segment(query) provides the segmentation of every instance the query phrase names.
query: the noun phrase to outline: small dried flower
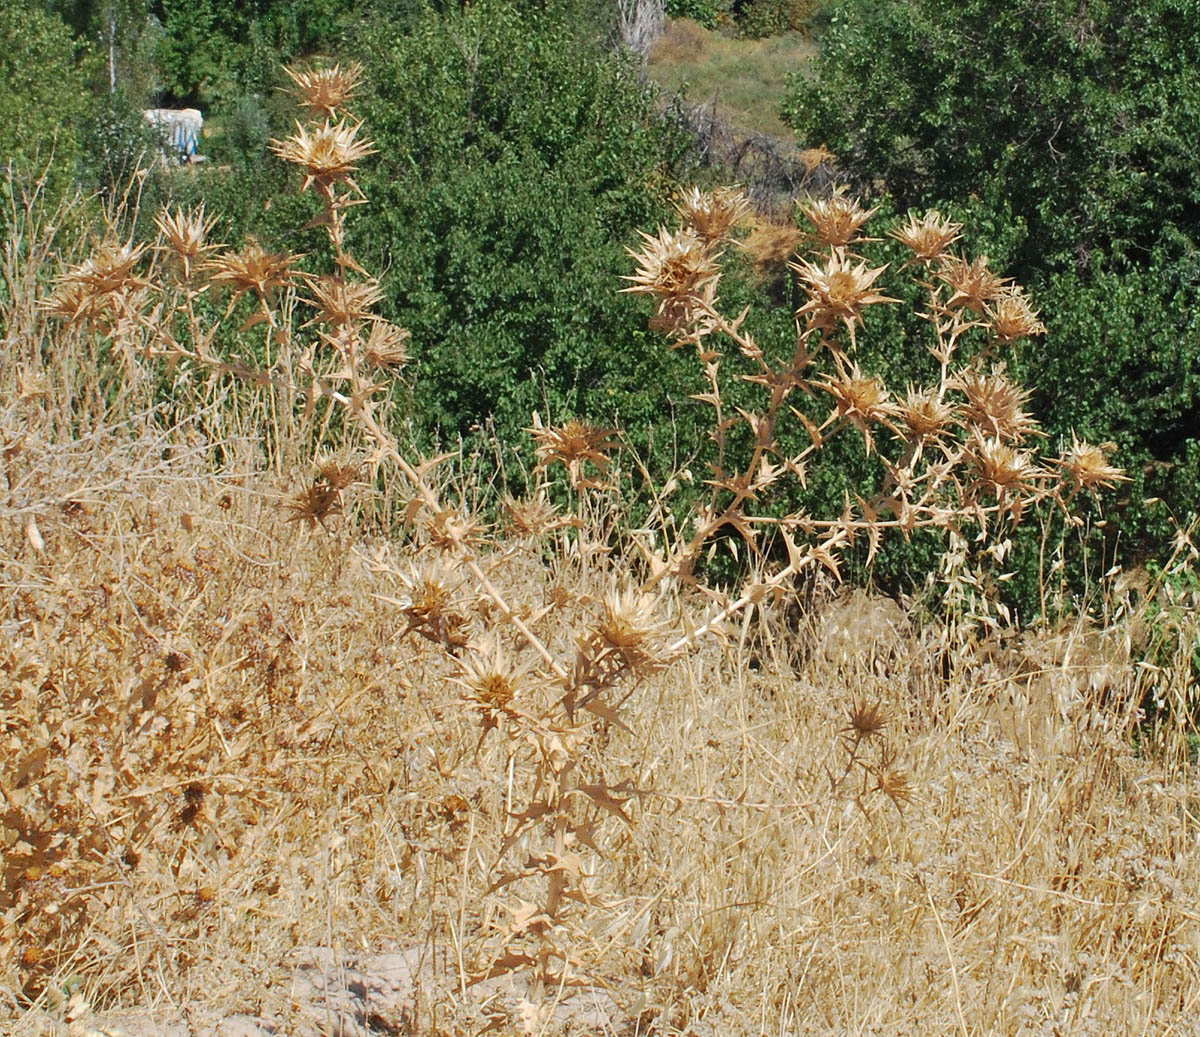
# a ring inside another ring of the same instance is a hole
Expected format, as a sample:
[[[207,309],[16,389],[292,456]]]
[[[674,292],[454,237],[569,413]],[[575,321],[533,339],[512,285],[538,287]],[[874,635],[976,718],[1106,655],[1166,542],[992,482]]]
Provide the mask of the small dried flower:
[[[261,299],[265,299],[277,289],[292,284],[292,267],[300,257],[285,251],[269,254],[257,241],[250,239],[240,252],[227,252],[215,257],[208,263],[212,282],[230,286],[237,297],[252,291]]]
[[[749,201],[741,190],[735,187],[719,187],[710,192],[703,192],[692,186],[677,206],[685,222],[707,246],[711,246],[727,239],[732,229],[746,220],[753,213]]]
[[[309,279],[308,284],[315,298],[308,301],[319,311],[315,321],[344,326],[360,324],[372,318],[371,309],[383,298],[384,294],[377,281],[352,282],[336,276]]]
[[[156,218],[156,225],[166,244],[164,248],[170,250],[182,263],[185,279],[190,278],[193,265],[203,260],[206,255],[220,246],[207,243],[208,236],[216,222],[216,217],[206,217],[203,203],[197,208],[186,210],[177,207],[173,213],[165,207]]]
[[[968,372],[959,375],[953,384],[965,394],[968,402],[964,410],[965,418],[980,429],[985,435],[996,436],[1008,441],[1018,442],[1028,435],[1037,432],[1037,421],[1023,408],[1032,393],[1014,384],[1001,370],[990,373]]]
[[[406,364],[409,359],[407,347],[412,335],[408,330],[381,319],[374,319],[371,324],[371,328],[364,349],[364,358],[370,366],[381,369],[397,368]]]
[[[446,554],[458,553],[478,548],[482,543],[487,526],[474,515],[461,510],[440,508],[432,512],[423,511],[421,527],[427,542],[441,553]]]
[[[533,426],[528,429],[537,443],[538,468],[543,469],[556,462],[564,465],[568,470],[572,485],[578,488],[597,488],[603,485],[599,480],[586,478],[583,472],[584,465],[590,463],[603,475],[607,470],[611,461],[608,454],[618,446],[610,431],[573,419],[560,426],[543,426],[539,416],[535,413]]]
[[[127,302],[148,286],[148,282],[136,276],[135,270],[146,246],[108,241],[101,244],[90,257],[57,277],[55,291],[42,307],[49,313],[75,323],[81,323],[115,319],[119,298]]]
[[[623,292],[651,295],[658,304],[654,322],[655,327],[668,333],[681,331],[692,323],[697,303],[712,302],[721,272],[716,257],[702,238],[690,228],[674,231],[661,228],[656,236],[641,232],[643,246],[640,252],[627,250],[638,264],[636,274],[622,278],[633,283]]]
[[[324,195],[331,196],[335,185],[342,182],[360,194],[352,176],[361,160],[377,152],[371,141],[356,139],[362,123],[351,125],[344,120],[334,123],[327,120],[323,126],[309,128],[297,123],[296,133],[282,141],[272,139],[271,148],[281,159],[304,167],[307,174],[301,190],[313,185]]]
[[[900,417],[917,440],[935,440],[947,432],[956,414],[953,406],[938,398],[937,392],[932,390],[919,390],[910,385],[903,401],[897,404],[896,409]]]
[[[285,505],[292,513],[287,521],[303,521],[313,528],[319,523],[325,528],[326,519],[342,511],[343,503],[340,491],[322,480],[316,480],[313,485],[290,498]]]
[[[658,601],[655,597],[632,590],[620,591],[615,590],[606,595],[603,605],[603,613],[593,632],[594,639],[620,656],[625,668],[631,671],[644,671],[657,665],[659,658],[653,644],[664,629],[655,617]]]
[[[361,471],[357,465],[345,463],[337,458],[327,456],[317,457],[315,463],[319,473],[319,478],[332,488],[339,491],[346,489],[361,477]]]
[[[902,811],[902,804],[907,805],[911,804],[915,796],[915,788],[906,770],[889,765],[875,772],[876,784],[878,790],[888,797],[898,809]]]
[[[1055,462],[1072,480],[1078,488],[1090,492],[1102,488],[1112,488],[1128,479],[1123,470],[1108,463],[1108,457],[1116,448],[1115,444],[1107,443],[1096,446],[1080,440],[1072,433],[1072,445]]]
[[[845,188],[839,188],[830,197],[822,199],[811,199],[798,205],[799,209],[813,226],[819,243],[827,247],[843,247],[858,239],[858,232],[878,209],[864,210],[856,199],[850,199],[845,196]]]
[[[992,325],[997,335],[1003,342],[1008,343],[1027,337],[1045,334],[1046,329],[1031,306],[1023,291],[1019,287],[1011,286],[1002,290],[989,309]]]
[[[972,445],[970,456],[981,482],[999,500],[1007,499],[1011,495],[1019,495],[1031,489],[1037,477],[1042,474],[1035,464],[1029,452],[1016,449],[998,438],[977,437]]]
[[[511,714],[513,701],[518,696],[522,675],[514,667],[497,639],[491,638],[478,649],[472,649],[469,657],[461,663],[460,674],[453,679],[467,690],[469,697],[482,708],[490,726],[494,725],[498,713]]]
[[[895,406],[890,401],[886,386],[878,377],[865,375],[855,366],[850,371],[836,377],[829,376],[819,383],[821,388],[833,395],[838,415],[851,421],[866,437],[868,451],[871,447],[870,425],[881,420],[885,420],[895,412]]]
[[[415,631],[427,639],[452,648],[463,648],[467,643],[467,617],[455,609],[455,595],[461,583],[460,578],[439,561],[422,568],[415,567],[400,575],[406,593],[402,598],[385,600],[400,607],[407,620],[407,626],[400,636]]]
[[[942,257],[947,247],[961,236],[962,225],[952,221],[935,210],[929,210],[922,218],[910,213],[907,224],[890,232],[892,236],[913,251],[917,259],[928,262]]]
[[[873,285],[886,266],[869,269],[864,261],[855,266],[842,248],[836,247],[831,249],[827,263],[823,266],[801,259],[789,265],[805,283],[809,299],[797,312],[798,318],[810,313],[815,327],[831,329],[839,322],[844,323],[853,340],[855,323],[862,323],[861,311],[866,306],[879,303],[890,303],[899,301],[873,291]]]
[[[880,734],[889,722],[886,712],[881,704],[861,697],[852,703],[847,714],[847,727],[842,730],[856,743],[868,740]]]
[[[344,68],[338,64],[322,68],[294,69],[286,66],[284,70],[294,85],[291,92],[309,111],[312,116],[324,115],[333,119],[337,109],[342,107],[351,97],[361,81],[363,70],[361,64],[353,63]]]
[[[505,508],[508,513],[512,528],[517,534],[527,536],[540,536],[553,530],[581,524],[580,520],[574,517],[564,517],[560,515],[558,507],[546,498],[545,491],[539,491],[537,496],[520,501],[510,497],[505,502]]]
[[[969,263],[957,256],[945,256],[942,261],[942,267],[937,276],[952,289],[953,293],[945,304],[947,309],[969,307],[982,317],[987,315],[987,303],[997,299],[1010,282],[990,269],[987,256],[982,256]]]

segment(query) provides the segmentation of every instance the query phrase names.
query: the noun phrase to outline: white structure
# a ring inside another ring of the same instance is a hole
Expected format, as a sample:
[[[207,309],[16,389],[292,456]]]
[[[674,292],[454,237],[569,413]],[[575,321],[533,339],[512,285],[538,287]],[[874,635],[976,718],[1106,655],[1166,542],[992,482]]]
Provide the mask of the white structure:
[[[172,157],[183,164],[202,160],[197,153],[199,139],[203,126],[203,117],[201,111],[194,109],[151,109],[142,112],[146,122],[157,131],[162,140],[164,149],[163,157],[168,163]]]

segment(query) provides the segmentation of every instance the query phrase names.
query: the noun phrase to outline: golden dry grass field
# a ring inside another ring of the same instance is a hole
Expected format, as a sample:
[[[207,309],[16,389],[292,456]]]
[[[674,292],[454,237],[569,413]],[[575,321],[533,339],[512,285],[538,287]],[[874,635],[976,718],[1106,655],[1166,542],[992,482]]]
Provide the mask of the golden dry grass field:
[[[303,278],[295,256],[208,246],[203,213],[164,213],[146,249],[103,234],[90,249],[59,238],[70,218],[17,213],[2,272],[0,603],[0,1029],[11,1034],[922,1034],[1195,1034],[1200,991],[1200,795],[1188,754],[1197,604],[1179,582],[1198,556],[1185,530],[1159,578],[1138,574],[1097,587],[1092,615],[1044,629],[1014,630],[977,602],[949,537],[944,605],[933,613],[833,585],[844,542],[926,525],[1000,530],[1035,506],[1062,507],[1121,478],[1101,451],[1078,442],[1056,459],[1036,452],[1021,391],[962,351],[1039,330],[1028,300],[981,265],[948,252],[959,229],[933,214],[894,229],[926,279],[943,382],[896,398],[849,359],[864,307],[891,304],[858,249],[866,212],[841,195],[808,205],[812,251],[794,267],[807,295],[782,369],[718,306],[719,251],[747,211],[735,191],[684,196],[679,227],[645,237],[629,280],[670,342],[698,353],[698,391],[723,425],[721,349],[742,359],[768,401],[734,417],[757,430],[749,463],[714,473],[714,505],[684,520],[665,505],[641,528],[630,522],[619,489],[639,474],[611,435],[578,422],[532,426],[540,463],[523,500],[487,501],[487,463],[411,457],[389,434],[389,403],[377,386],[402,360],[403,333],[372,315],[375,285],[341,249],[355,165],[369,146],[346,123],[313,123],[277,146],[323,200],[338,275]],[[759,514],[755,495],[803,471],[833,434],[865,436],[887,463],[880,496],[828,519]],[[787,563],[755,569],[735,591],[704,586],[695,564],[722,525],[787,542]],[[782,458],[769,430],[801,386],[830,408],[802,456]],[[297,82],[337,110],[341,78]],[[1148,694],[1170,723],[1140,723]]]

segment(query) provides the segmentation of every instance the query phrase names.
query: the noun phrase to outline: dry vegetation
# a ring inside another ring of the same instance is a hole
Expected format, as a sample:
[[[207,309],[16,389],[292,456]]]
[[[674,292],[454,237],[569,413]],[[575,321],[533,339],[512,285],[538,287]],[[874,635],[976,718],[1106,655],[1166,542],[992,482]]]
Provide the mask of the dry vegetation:
[[[1190,1033],[1200,994],[1199,803],[1186,759],[1196,605],[1178,590],[1197,553],[1183,531],[1161,578],[1113,584],[1092,618],[1046,631],[1011,632],[979,596],[969,536],[1002,561],[1007,530],[1033,508],[1061,508],[1122,478],[1103,451],[1077,440],[1060,457],[1042,457],[1023,393],[990,358],[1041,325],[1018,287],[950,251],[960,229],[931,213],[893,231],[914,253],[907,272],[883,272],[856,255],[869,214],[841,194],[807,205],[811,250],[793,265],[808,296],[784,355],[763,348],[717,304],[721,253],[746,211],[736,191],[686,195],[679,227],[646,236],[629,289],[654,299],[656,328],[698,357],[698,399],[710,406],[720,459],[705,506],[677,514],[667,485],[649,521],[633,528],[619,502],[640,473],[615,434],[577,422],[532,426],[539,462],[529,494],[485,522],[482,482],[451,459],[410,459],[391,435],[385,385],[404,358],[405,333],[371,315],[378,289],[342,247],[356,163],[371,147],[338,113],[354,74],[293,77],[320,118],[276,146],[323,199],[336,273],[305,276],[299,256],[213,247],[204,213],[164,213],[154,247],[126,244],[111,231],[43,292],[37,282],[70,219],[17,211],[6,260],[0,638],[0,794],[5,852],[0,888],[0,1019],[12,1034],[121,1032],[136,1009],[160,1026],[206,1007],[258,1016],[283,1033]],[[945,615],[919,623],[895,605],[830,591],[844,546],[931,525],[947,530]],[[885,273],[922,282],[940,380],[896,396],[853,361],[868,307],[888,304]],[[394,1015],[338,1022],[295,995],[296,966],[316,954],[333,974],[373,950],[411,954],[419,982]],[[772,515],[757,506],[782,479],[803,479],[833,435],[863,436],[880,463],[879,491],[836,516]],[[704,586],[696,571],[718,532],[734,528],[758,564],[735,594]],[[763,389],[757,412],[725,406],[730,377]],[[783,421],[805,427],[810,446],[789,457],[777,445]],[[791,405],[802,394],[828,401],[828,418],[816,423]],[[1172,722],[1152,730],[1138,723],[1148,693]]]
[[[815,54],[814,44],[801,33],[793,32],[758,40],[732,38],[710,30],[689,19],[668,20],[661,37],[650,51],[647,69],[652,79],[671,93],[685,92],[691,103],[706,103],[714,99],[721,114],[745,130],[790,140],[790,132],[778,115],[789,75]]]

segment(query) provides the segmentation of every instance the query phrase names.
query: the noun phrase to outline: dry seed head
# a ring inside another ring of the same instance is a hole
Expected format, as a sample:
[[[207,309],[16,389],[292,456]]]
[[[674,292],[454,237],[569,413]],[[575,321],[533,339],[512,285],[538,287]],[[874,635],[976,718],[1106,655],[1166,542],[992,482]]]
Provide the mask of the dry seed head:
[[[654,596],[628,589],[623,591],[612,591],[605,597],[602,616],[594,628],[594,638],[620,655],[629,670],[643,670],[655,667],[661,661],[654,645],[665,628],[654,616],[659,602]]]
[[[453,553],[470,552],[482,545],[487,526],[473,515],[460,510],[440,508],[435,511],[422,511],[421,528],[427,543],[443,553]]]
[[[895,407],[889,400],[889,394],[882,380],[875,376],[866,376],[855,366],[847,373],[838,377],[828,376],[818,384],[835,398],[838,416],[847,417],[857,426],[865,429],[866,425],[894,414]]]
[[[216,217],[206,217],[203,203],[197,208],[185,210],[177,207],[172,213],[165,206],[156,218],[156,225],[166,244],[162,248],[169,251],[182,262],[185,278],[190,276],[193,264],[201,262],[208,253],[221,246],[208,243],[208,236],[216,222]]]
[[[405,633],[416,631],[434,642],[462,648],[467,644],[466,617],[456,609],[455,595],[461,589],[461,578],[438,559],[431,564],[412,568],[398,574],[404,588],[404,595],[398,599],[385,599],[399,606],[408,623]]]
[[[611,460],[608,454],[620,445],[611,438],[611,431],[571,419],[561,426],[542,426],[539,415],[534,414],[534,426],[528,429],[537,444],[538,469],[545,469],[555,462],[563,464],[568,470],[573,485],[593,487],[600,485],[597,481],[584,479],[583,464],[590,462],[603,474],[607,471]]]
[[[971,446],[970,456],[980,481],[999,501],[1013,495],[1018,495],[1031,489],[1036,478],[1042,474],[1033,461],[1029,452],[1020,450],[994,437],[989,438],[977,437]]]
[[[1000,276],[990,269],[986,254],[969,263],[957,256],[944,256],[938,277],[954,291],[945,304],[947,309],[969,307],[981,316],[987,316],[987,303],[997,299],[1010,283],[1009,279]]]
[[[364,349],[364,358],[370,366],[380,369],[398,368],[406,364],[409,359],[407,347],[412,335],[408,330],[381,319],[374,319]]]
[[[809,299],[797,312],[797,317],[810,315],[815,326],[832,330],[841,321],[852,335],[855,323],[862,323],[861,310],[868,305],[899,301],[873,291],[873,285],[886,266],[869,269],[863,260],[855,266],[842,247],[831,248],[829,259],[823,266],[803,259],[790,264],[804,283]]]
[[[641,251],[627,250],[638,264],[636,274],[622,278],[633,283],[623,292],[651,295],[660,303],[660,311],[680,306],[690,311],[690,305],[713,290],[721,274],[717,259],[703,239],[691,227],[675,231],[661,228],[656,236],[641,232],[643,243]]]
[[[48,312],[74,322],[93,321],[113,313],[116,295],[132,297],[148,286],[148,282],[135,276],[135,268],[145,250],[145,246],[107,241],[98,246],[90,257],[58,276],[55,291],[44,306]]]
[[[311,486],[285,501],[285,507],[291,512],[287,521],[306,522],[311,528],[320,523],[324,528],[327,518],[341,513],[343,506],[341,494],[338,489],[318,479]]]
[[[905,399],[896,405],[896,411],[917,440],[935,440],[948,431],[955,415],[953,406],[938,398],[937,392],[932,390],[919,390],[910,385],[907,390]]]
[[[470,697],[488,713],[509,712],[511,705],[518,694],[522,676],[513,665],[496,638],[489,638],[480,648],[472,650],[468,658],[462,662],[460,671],[454,680],[466,689]]]
[[[847,725],[843,730],[854,742],[865,741],[880,734],[890,721],[882,705],[864,698],[854,700],[847,712]]]
[[[688,190],[677,207],[686,225],[690,227],[705,244],[711,246],[727,239],[733,228],[745,222],[752,212],[749,200],[738,187],[717,187],[712,192],[703,192],[694,186]]]
[[[343,68],[340,64],[322,68],[294,69],[286,66],[284,70],[294,85],[291,92],[313,117],[324,115],[331,118],[351,97],[361,81],[363,70],[361,64],[354,62]]]
[[[910,213],[907,224],[890,232],[890,235],[912,250],[917,259],[928,262],[942,257],[947,247],[961,236],[962,225],[952,221],[935,210],[929,210],[922,218]]]
[[[1072,480],[1079,489],[1093,491],[1102,488],[1112,488],[1128,479],[1123,470],[1108,463],[1109,454],[1117,448],[1115,444],[1107,443],[1096,446],[1080,440],[1072,433],[1072,445],[1055,462]]]
[[[347,463],[335,457],[329,456],[318,456],[314,461],[319,473],[319,478],[332,488],[336,490],[344,490],[360,478],[361,474],[359,466],[351,463]]]
[[[297,122],[295,133],[283,141],[271,140],[270,147],[281,159],[304,167],[306,175],[302,190],[314,184],[320,192],[328,196],[336,184],[343,183],[359,193],[352,176],[361,160],[377,152],[370,141],[356,139],[361,123],[350,125],[344,119],[336,123],[327,120],[322,127],[306,127]]]
[[[806,174],[811,174],[822,165],[832,164],[835,156],[823,144],[819,146],[805,149],[800,152],[798,157],[805,169]]]
[[[383,298],[384,294],[377,281],[352,282],[336,276],[308,279],[308,285],[315,298],[309,301],[318,311],[315,321],[344,326],[357,325],[373,318],[371,310]]]
[[[1009,286],[1001,291],[989,309],[992,325],[998,337],[1007,344],[1025,337],[1045,334],[1046,329],[1031,306],[1023,291],[1018,286]]]
[[[1004,440],[1018,442],[1028,435],[1038,431],[1037,421],[1023,408],[1031,394],[1011,381],[1000,369],[991,373],[967,372],[960,374],[954,381],[954,385],[964,393],[968,402],[963,415],[985,435],[998,437]]]
[[[859,239],[857,234],[862,227],[878,209],[863,210],[857,199],[847,198],[843,187],[837,189],[829,198],[813,199],[799,203],[798,207],[815,229],[818,242],[825,247],[843,247]]]
[[[228,285],[238,297],[252,290],[260,299],[265,299],[278,288],[292,284],[292,267],[301,258],[286,251],[270,254],[256,241],[251,238],[240,251],[223,253],[210,260],[208,265],[213,283]]]
[[[902,810],[902,804],[907,805],[912,803],[916,790],[906,770],[892,766],[887,766],[875,772],[876,784],[878,789],[891,800],[898,810]]]
[[[561,519],[557,506],[550,502],[543,491],[539,491],[537,496],[520,501],[510,497],[505,502],[505,508],[508,513],[512,528],[517,534],[527,536],[540,536],[549,531],[560,527],[571,520]]]

